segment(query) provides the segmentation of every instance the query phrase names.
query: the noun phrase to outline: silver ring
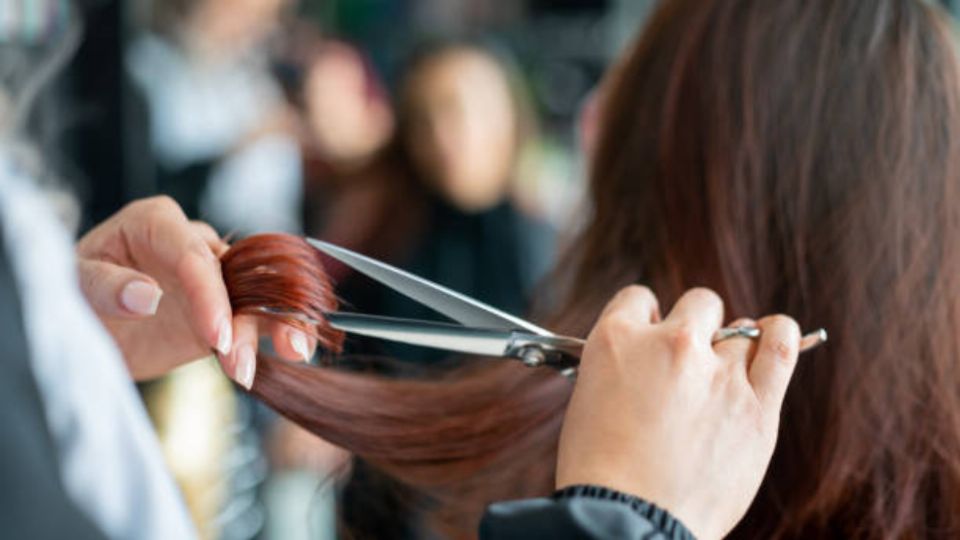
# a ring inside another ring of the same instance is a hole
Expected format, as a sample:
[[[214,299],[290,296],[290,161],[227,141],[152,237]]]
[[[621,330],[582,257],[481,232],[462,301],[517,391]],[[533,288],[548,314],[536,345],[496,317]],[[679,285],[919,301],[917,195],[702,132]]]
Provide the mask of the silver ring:
[[[760,337],[761,333],[760,329],[756,327],[746,326],[736,326],[732,327],[725,327],[720,329],[713,335],[712,344],[733,338],[740,337],[751,339],[756,339]]]

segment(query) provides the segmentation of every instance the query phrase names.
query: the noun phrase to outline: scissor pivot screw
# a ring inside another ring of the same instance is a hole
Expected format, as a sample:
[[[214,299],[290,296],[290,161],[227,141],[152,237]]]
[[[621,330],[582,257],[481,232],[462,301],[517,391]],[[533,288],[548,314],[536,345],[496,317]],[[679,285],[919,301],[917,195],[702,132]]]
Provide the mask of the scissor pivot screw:
[[[544,365],[546,362],[546,356],[543,351],[537,348],[530,347],[523,350],[521,357],[522,362],[528,367],[538,367]]]

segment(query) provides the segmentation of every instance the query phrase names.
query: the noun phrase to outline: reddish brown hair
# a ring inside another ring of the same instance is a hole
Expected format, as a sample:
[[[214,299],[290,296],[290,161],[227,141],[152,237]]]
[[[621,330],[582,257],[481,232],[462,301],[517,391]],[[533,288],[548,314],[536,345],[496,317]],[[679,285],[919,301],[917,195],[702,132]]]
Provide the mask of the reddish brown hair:
[[[960,192],[960,75],[948,24],[931,5],[915,0],[673,0],[663,3],[604,91],[602,127],[591,177],[592,219],[562,265],[558,280],[567,290],[554,329],[582,336],[608,298],[622,285],[638,282],[650,285],[668,307],[688,286],[706,285],[725,297],[729,318],[787,311],[807,327],[828,327],[832,343],[802,360],[786,400],[779,446],[758,497],[734,538],[931,538],[960,536]],[[264,361],[252,392],[270,405],[324,437],[351,450],[441,502],[430,514],[447,535],[470,536],[484,502],[550,492],[557,435],[570,387],[560,376],[507,363],[479,363],[439,381],[385,381],[329,370]]]

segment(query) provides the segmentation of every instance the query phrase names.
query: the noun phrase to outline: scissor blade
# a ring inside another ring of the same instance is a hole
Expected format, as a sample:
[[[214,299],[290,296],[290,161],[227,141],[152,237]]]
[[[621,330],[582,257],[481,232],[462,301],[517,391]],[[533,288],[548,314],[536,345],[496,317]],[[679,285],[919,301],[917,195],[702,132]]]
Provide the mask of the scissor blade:
[[[450,324],[375,316],[371,315],[338,312],[326,314],[326,318],[332,327],[349,333],[414,345],[483,356],[504,356],[511,340],[512,333],[508,331],[471,328]]]
[[[529,322],[501,311],[467,296],[387,264],[343,248],[311,238],[305,239],[315,248],[367,276],[403,294],[468,327],[510,330],[515,329],[545,336],[552,336],[552,333]]]

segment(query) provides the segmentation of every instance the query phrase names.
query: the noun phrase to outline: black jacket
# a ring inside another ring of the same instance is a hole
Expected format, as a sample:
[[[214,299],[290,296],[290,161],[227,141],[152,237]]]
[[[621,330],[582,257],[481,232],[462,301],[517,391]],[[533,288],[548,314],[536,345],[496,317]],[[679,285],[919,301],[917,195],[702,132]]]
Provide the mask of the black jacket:
[[[694,540],[693,535],[676,519],[664,510],[639,498],[597,486],[575,486],[559,491],[550,499],[535,499],[498,503],[490,506],[484,516],[480,526],[480,539],[485,540],[528,540],[545,539],[568,540],[578,539],[589,540]]]

